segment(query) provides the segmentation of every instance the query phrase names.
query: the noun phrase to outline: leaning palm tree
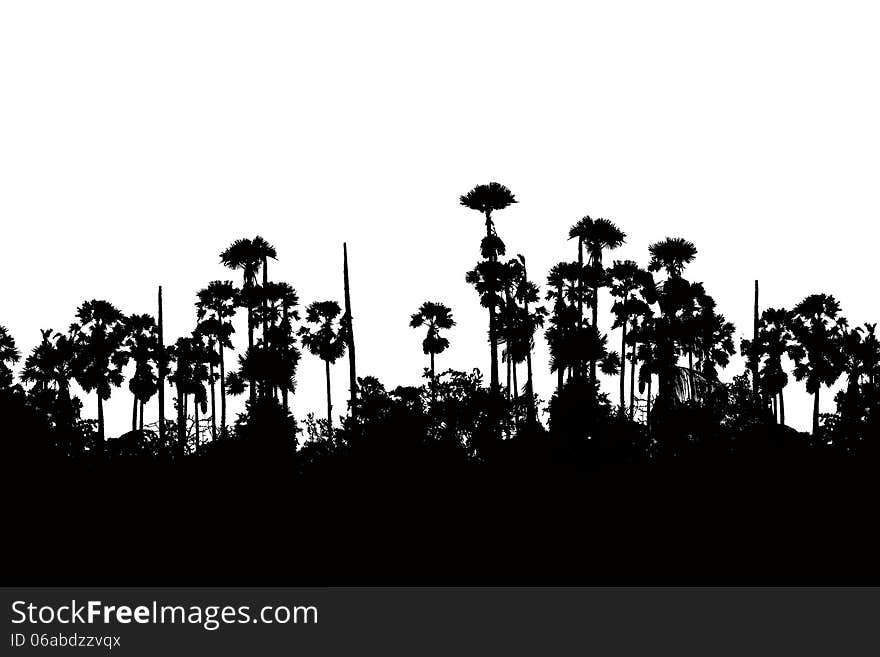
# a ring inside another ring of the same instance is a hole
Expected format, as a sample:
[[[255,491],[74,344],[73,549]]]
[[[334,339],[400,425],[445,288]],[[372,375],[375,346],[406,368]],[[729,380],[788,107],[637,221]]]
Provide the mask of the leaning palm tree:
[[[492,217],[493,212],[507,207],[512,204],[517,202],[512,192],[506,187],[496,182],[476,186],[466,194],[460,197],[460,204],[484,215],[485,221],[486,235],[481,244],[481,251],[484,258],[493,263],[497,263],[498,255],[503,254],[504,244],[497,235]],[[491,298],[488,306],[489,314],[490,372],[491,390],[497,393],[499,389],[498,358],[498,340],[496,324],[497,299]]]
[[[199,291],[196,304],[199,330],[209,338],[209,346],[218,350],[221,417],[219,435],[223,438],[227,436],[225,368],[225,348],[233,348],[231,339],[234,329],[230,320],[235,314],[237,291],[231,281],[219,281],[213,281],[205,288]],[[214,374],[211,370],[212,429],[215,433],[215,409]]]
[[[430,366],[431,396],[433,405],[436,398],[435,355],[442,353],[449,347],[448,339],[439,334],[441,330],[447,330],[455,325],[450,308],[441,303],[426,301],[421,306],[418,311],[411,316],[410,327],[417,328],[427,324],[427,332],[422,344],[424,353],[430,356]]]
[[[235,240],[229,247],[220,254],[221,263],[228,268],[235,270],[241,270],[243,278],[243,284],[240,291],[239,302],[247,308],[248,342],[248,349],[252,351],[254,344],[254,307],[259,295],[257,289],[257,275],[267,251],[261,243],[255,244],[253,240],[244,238]],[[251,405],[255,404],[256,396],[255,381],[249,381],[249,393]]]
[[[814,294],[807,297],[794,307],[790,320],[790,330],[793,337],[793,344],[789,346],[788,354],[795,363],[794,374],[797,381],[805,381],[807,390],[814,398],[812,421],[812,430],[814,437],[819,432],[819,413],[820,391],[822,386],[832,386],[844,370],[842,331],[846,323],[839,321],[840,305],[834,297],[826,294]]]
[[[0,388],[7,388],[11,386],[13,381],[13,374],[11,366],[20,361],[20,353],[16,347],[14,339],[5,327],[0,326]]]
[[[327,406],[327,436],[332,438],[332,406],[330,376],[330,365],[343,356],[346,349],[346,336],[344,330],[337,320],[341,312],[339,304],[334,301],[312,302],[307,308],[305,316],[306,325],[301,327],[298,332],[304,346],[313,354],[325,362]],[[309,324],[316,325],[312,329]]]
[[[77,352],[75,360],[74,378],[86,393],[96,392],[98,400],[98,441],[96,447],[99,454],[103,454],[105,441],[103,402],[110,398],[113,387],[119,387],[123,381],[122,370],[129,357],[123,347],[127,334],[127,326],[124,315],[113,305],[104,300],[92,300],[82,304],[76,312],[79,323],[76,338]]]

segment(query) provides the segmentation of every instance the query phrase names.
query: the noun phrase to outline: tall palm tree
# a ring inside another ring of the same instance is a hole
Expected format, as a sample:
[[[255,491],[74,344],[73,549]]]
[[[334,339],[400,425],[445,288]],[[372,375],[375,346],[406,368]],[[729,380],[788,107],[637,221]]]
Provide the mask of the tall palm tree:
[[[512,192],[506,187],[496,182],[491,182],[487,184],[478,185],[460,197],[460,204],[483,214],[485,221],[486,235],[482,242],[481,249],[484,258],[493,263],[497,263],[498,256],[503,254],[504,246],[497,234],[492,216],[493,212],[503,209],[517,202]],[[496,311],[499,300],[492,295],[489,299],[489,327],[491,388],[496,394],[499,390],[498,357],[498,339],[496,327]],[[494,268],[489,267],[487,271],[491,273],[497,273]]]
[[[411,316],[410,327],[417,328],[427,324],[427,332],[422,344],[424,353],[430,357],[431,396],[433,405],[436,399],[436,388],[435,355],[442,353],[449,347],[449,340],[440,334],[440,330],[448,330],[455,325],[450,308],[441,303],[426,301],[420,307],[418,311]]]
[[[795,363],[794,374],[797,381],[806,381],[806,388],[814,397],[812,424],[813,435],[817,435],[819,430],[819,415],[820,391],[822,386],[832,386],[841,374],[844,368],[842,342],[842,331],[846,324],[840,321],[840,304],[833,296],[822,294],[813,294],[804,299],[794,307],[790,320],[790,329],[793,341],[788,350],[789,355]]]
[[[648,270],[654,272],[665,270],[670,278],[680,278],[683,273],[684,267],[695,259],[697,252],[695,245],[691,242],[682,238],[667,238],[649,245],[649,251],[651,258]]]
[[[225,349],[232,349],[231,337],[235,330],[230,320],[235,314],[237,290],[231,281],[222,281],[216,280],[198,292],[196,305],[199,330],[209,338],[209,347],[217,349],[220,374],[220,404],[221,408],[220,437],[225,438],[227,434],[226,376],[225,369]],[[212,430],[215,424],[213,371],[211,371]]]
[[[248,341],[248,349],[252,350],[254,346],[254,308],[260,295],[257,289],[257,275],[260,269],[264,264],[264,257],[268,257],[268,250],[263,243],[257,243],[253,240],[245,238],[236,240],[220,254],[221,263],[228,268],[242,271],[243,282],[238,301],[247,308]],[[249,384],[249,394],[251,406],[255,403],[256,397],[255,381],[251,380]]]
[[[133,393],[132,431],[143,430],[143,420],[144,406],[157,391],[158,387],[158,379],[152,363],[158,363],[158,336],[155,322],[151,315],[133,315],[127,318],[127,332],[125,344],[129,357],[135,365],[135,371],[129,382],[129,390]],[[140,422],[138,425],[138,410],[140,410]]]
[[[99,454],[103,454],[105,442],[103,402],[110,398],[113,387],[119,387],[123,381],[122,370],[128,359],[128,354],[123,348],[127,335],[127,326],[124,315],[112,304],[103,300],[92,300],[83,303],[78,309],[76,314],[79,324],[76,337],[77,353],[75,361],[75,379],[86,393],[95,392],[98,399],[98,441],[96,447]]]
[[[533,380],[532,353],[534,346],[534,336],[537,330],[543,327],[547,312],[543,306],[536,305],[540,301],[538,285],[528,280],[525,256],[517,255],[521,266],[521,275],[518,279],[514,297],[517,303],[521,304],[522,310],[522,321],[518,323],[514,343],[514,362],[521,362],[524,356],[527,368],[526,394],[528,399],[527,414],[527,423],[532,426],[537,420]]]
[[[11,387],[14,379],[13,375],[12,366],[20,360],[20,353],[17,348],[14,339],[5,327],[0,326],[0,388],[6,388]]]
[[[332,437],[332,406],[330,376],[330,365],[343,356],[346,348],[346,338],[344,330],[336,320],[342,311],[338,303],[333,301],[312,302],[306,309],[305,320],[307,324],[301,327],[298,332],[301,337],[302,343],[310,352],[325,362],[327,406],[327,427],[328,437]],[[307,325],[315,325],[315,329]]]
[[[256,254],[259,259],[262,272],[262,287],[265,289],[268,284],[268,259],[277,259],[277,253],[275,247],[269,243],[262,237],[258,235],[250,242]],[[262,321],[262,330],[264,342],[266,341],[267,325],[267,318],[265,313],[267,301],[264,293],[261,299],[262,312],[263,316]]]
[[[615,322],[612,328],[621,328],[621,359],[619,392],[620,396],[620,412],[622,416],[625,411],[625,398],[626,360],[627,332],[631,317],[644,312],[644,301],[635,297],[634,293],[647,283],[650,278],[650,274],[644,270],[635,262],[631,260],[615,261],[608,271],[611,283],[610,288],[611,293],[617,300],[612,307],[612,312],[615,316]]]

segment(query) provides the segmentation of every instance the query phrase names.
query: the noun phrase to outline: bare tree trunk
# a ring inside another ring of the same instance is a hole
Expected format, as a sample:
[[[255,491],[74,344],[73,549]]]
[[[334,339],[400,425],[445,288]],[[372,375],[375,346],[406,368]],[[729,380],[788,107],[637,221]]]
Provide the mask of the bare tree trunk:
[[[620,416],[624,418],[625,410],[625,394],[626,372],[626,346],[627,324],[627,319],[625,319],[622,324],[621,352],[621,365],[619,391],[620,401]]]
[[[220,361],[221,407],[221,437],[226,438],[227,431],[226,422],[226,401],[225,378],[224,346],[221,340],[219,347]]]
[[[519,391],[517,379],[517,367],[516,362],[511,362],[512,374],[512,382],[513,396],[514,402],[518,401],[519,397]],[[519,407],[515,405],[514,410],[514,420],[517,427],[519,426]]]
[[[818,387],[814,395],[813,413],[812,424],[812,435],[817,437],[819,430],[819,416],[820,394]]]
[[[631,351],[630,374],[630,397],[629,418],[631,422],[634,416],[635,398],[635,383],[636,365],[637,361],[636,356],[636,344],[634,343]]]
[[[689,398],[692,402],[694,399],[694,379],[693,356],[693,352],[688,348],[688,364],[689,386]]]
[[[332,428],[332,405],[331,396],[330,373],[330,363],[328,359],[325,363],[326,383],[327,407],[327,432],[328,438],[332,438],[333,429]]]
[[[158,397],[159,415],[158,419],[160,443],[164,446],[165,438],[165,368],[164,366],[165,356],[163,330],[163,317],[162,286],[158,287],[158,340],[159,350],[157,367],[158,373],[157,389]]]
[[[142,433],[144,429],[144,408],[145,404],[142,400],[139,405],[140,406],[139,413],[139,429]]]
[[[288,308],[286,302],[282,302],[282,307],[283,321],[286,335],[283,344],[283,350],[286,363],[287,360],[289,343],[289,331],[288,326],[289,322],[288,317]],[[282,403],[285,419],[289,414],[288,386],[290,384],[285,379],[285,383],[282,389]]]
[[[432,409],[436,402],[436,388],[435,361],[435,355],[432,351],[430,354],[430,374],[431,378],[430,382],[431,388],[431,397]]]
[[[754,286],[754,303],[753,326],[753,337],[751,353],[751,363],[753,390],[753,395],[756,400],[759,399],[759,282],[755,279]]]
[[[185,425],[186,420],[185,409],[185,397],[182,393],[179,382],[177,385],[177,420],[178,426],[177,430],[178,436],[178,450],[181,457],[185,455],[186,426]]]
[[[199,409],[199,403],[196,397],[194,395],[193,399],[194,403],[194,428],[195,446],[194,451],[196,454],[199,450],[200,444],[200,432]]]
[[[214,366],[213,361],[209,363],[210,389],[211,426],[212,443],[217,440],[216,406],[215,397],[215,389]],[[214,346],[212,343],[211,348],[213,354]]]
[[[100,456],[103,456],[105,451],[105,441],[104,422],[103,401],[99,392],[98,397],[98,436],[97,451]]]
[[[646,424],[648,424],[650,420],[651,410],[651,403],[652,377],[653,376],[649,375],[647,385],[647,391],[646,414]]]
[[[785,424],[785,417],[784,394],[783,389],[780,389],[779,394],[779,402],[780,420],[780,424],[784,426]]]
[[[137,431],[137,418],[138,400],[136,394],[133,394],[132,419],[132,426],[131,431]]]

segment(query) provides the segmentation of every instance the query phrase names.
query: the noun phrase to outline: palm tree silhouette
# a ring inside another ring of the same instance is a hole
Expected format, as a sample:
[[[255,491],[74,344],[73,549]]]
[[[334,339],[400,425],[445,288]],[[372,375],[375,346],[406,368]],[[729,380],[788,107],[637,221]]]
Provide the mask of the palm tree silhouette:
[[[785,425],[784,389],[788,382],[788,375],[783,368],[782,357],[789,351],[793,338],[790,331],[791,313],[784,309],[767,308],[762,313],[759,321],[758,344],[753,353],[750,341],[744,339],[742,353],[757,357],[759,362],[764,359],[759,374],[761,383],[760,388],[776,399],[779,423]]]
[[[631,317],[644,313],[646,305],[644,301],[632,295],[650,280],[650,274],[641,268],[635,261],[627,260],[614,262],[608,273],[611,282],[610,289],[612,296],[619,300],[612,305],[612,312],[615,316],[614,328],[621,328],[621,359],[619,393],[620,397],[619,403],[621,416],[625,411],[625,383],[626,375],[625,356],[628,343],[627,338],[627,330]],[[633,364],[633,373],[635,366],[635,348],[633,342],[633,354],[630,359]]]
[[[604,251],[618,248],[625,242],[626,234],[615,225],[612,221],[602,218],[595,219],[585,216],[569,230],[569,239],[578,238],[578,246],[579,264],[583,264],[583,250],[585,246],[589,257],[591,292],[592,324],[597,327],[598,315],[598,290],[606,285],[608,277],[604,276],[603,259]],[[596,361],[590,361],[590,373],[591,381],[595,382],[596,376]]]
[[[517,324],[512,347],[514,363],[521,362],[525,359],[527,371],[526,393],[528,402],[527,409],[527,422],[531,427],[537,420],[536,405],[533,381],[532,354],[534,347],[534,336],[537,330],[543,327],[547,312],[545,308],[537,305],[540,299],[538,286],[527,278],[526,258],[522,255],[517,255],[518,259],[521,265],[521,274],[518,278],[513,299],[522,306],[521,320]]]
[[[325,362],[327,406],[327,429],[328,437],[332,437],[332,406],[330,376],[330,365],[343,356],[346,348],[346,337],[343,329],[336,321],[341,312],[339,304],[334,301],[312,302],[306,309],[305,321],[317,327],[313,329],[307,325],[302,326],[297,333],[301,336],[302,343],[310,352]]]
[[[127,327],[125,345],[128,352],[128,357],[133,361],[135,368],[134,374],[129,380],[129,390],[133,393],[132,431],[143,430],[143,423],[144,406],[157,391],[158,387],[158,380],[157,375],[153,368],[153,363],[158,362],[158,337],[155,322],[150,314],[131,315],[127,320]],[[140,412],[140,421],[138,424],[138,408]]]
[[[420,307],[418,311],[411,316],[410,327],[417,328],[427,324],[427,332],[422,344],[424,353],[430,357],[431,396],[433,405],[436,399],[435,355],[442,353],[449,347],[449,340],[440,334],[440,330],[448,330],[455,325],[450,308],[441,303],[426,301]]]
[[[196,305],[199,331],[208,337],[210,349],[216,348],[219,355],[218,359],[220,371],[220,400],[221,412],[220,437],[227,437],[227,418],[225,356],[225,348],[232,349],[231,336],[235,332],[230,320],[235,314],[237,291],[232,281],[212,281],[206,288],[199,291]],[[211,370],[212,437],[216,440],[215,401],[213,364]]]
[[[261,242],[256,244],[254,240],[245,238],[235,240],[227,249],[220,254],[221,263],[230,269],[242,271],[243,281],[239,296],[239,303],[245,306],[247,310],[248,342],[248,350],[252,350],[254,346],[254,307],[258,300],[260,295],[257,289],[257,275],[260,268],[264,263],[264,259],[269,257],[269,249]],[[249,381],[249,393],[251,405],[256,402],[256,390],[254,381]]]
[[[834,297],[826,294],[811,294],[795,306],[790,317],[790,329],[794,342],[788,349],[789,356],[795,362],[794,375],[798,381],[806,381],[806,390],[814,396],[812,423],[812,434],[818,436],[819,426],[820,387],[833,385],[843,371],[842,330],[843,326],[839,321],[840,305]]]
[[[501,210],[517,202],[512,192],[506,187],[496,182],[491,182],[488,184],[478,185],[460,198],[460,204],[483,214],[485,219],[486,236],[483,240],[481,249],[484,258],[493,263],[497,263],[498,255],[503,254],[503,243],[497,235],[492,217],[494,211]],[[496,322],[496,310],[499,299],[494,295],[488,297],[489,322],[490,362],[490,385],[493,392],[499,392],[498,356]],[[485,273],[497,273],[494,268],[489,267]]]
[[[119,387],[124,380],[122,370],[128,359],[128,354],[122,349],[128,333],[124,315],[109,302],[101,300],[92,300],[83,303],[78,309],[76,314],[79,324],[76,340],[77,352],[75,360],[75,379],[86,393],[95,392],[98,399],[98,432],[96,448],[99,454],[103,454],[105,443],[103,402],[110,398],[113,387]]]
[[[14,379],[11,366],[20,361],[20,353],[17,348],[14,339],[4,326],[0,326],[0,388],[7,388],[11,387]]]

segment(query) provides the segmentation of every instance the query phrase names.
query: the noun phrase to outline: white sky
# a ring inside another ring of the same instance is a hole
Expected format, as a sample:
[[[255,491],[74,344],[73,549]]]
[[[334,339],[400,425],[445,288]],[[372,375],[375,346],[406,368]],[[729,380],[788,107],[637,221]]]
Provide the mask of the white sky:
[[[458,204],[458,196],[476,184],[496,180],[510,186],[521,203],[497,215],[497,227],[511,254],[525,253],[532,276],[542,283],[551,264],[575,257],[566,229],[584,213],[614,219],[629,235],[628,244],[611,256],[647,262],[647,244],[668,235],[691,238],[701,253],[687,274],[704,282],[739,333],[750,330],[753,279],[761,279],[763,305],[792,305],[809,292],[832,292],[854,324],[880,319],[874,282],[880,169],[879,6],[869,2],[622,2],[618,3],[414,2],[124,2],[8,0],[0,5],[0,214],[3,224],[0,317],[26,353],[39,342],[39,328],[65,329],[82,299],[105,298],[127,312],[153,312],[157,284],[165,285],[167,340],[192,330],[194,292],[214,278],[239,278],[219,265],[218,253],[235,238],[260,233],[277,246],[281,260],[270,265],[271,276],[292,282],[304,302],[341,297],[341,245],[349,242],[360,374],[378,375],[389,386],[418,382],[422,367],[421,332],[408,328],[408,317],[426,298],[450,304],[458,323],[437,366],[488,370],[485,313],[463,277],[479,256],[480,218]],[[297,415],[323,410],[323,364],[306,354],[294,403]],[[787,420],[808,429],[811,405],[800,383],[787,388]],[[108,433],[126,430],[131,400],[125,387],[115,392],[108,406]],[[333,370],[336,409],[343,412],[348,371],[342,362]],[[542,338],[537,364],[539,393],[549,397],[552,387]],[[822,410],[834,407],[826,393]]]

